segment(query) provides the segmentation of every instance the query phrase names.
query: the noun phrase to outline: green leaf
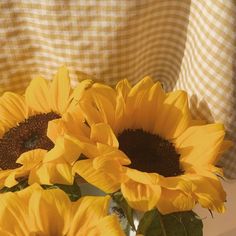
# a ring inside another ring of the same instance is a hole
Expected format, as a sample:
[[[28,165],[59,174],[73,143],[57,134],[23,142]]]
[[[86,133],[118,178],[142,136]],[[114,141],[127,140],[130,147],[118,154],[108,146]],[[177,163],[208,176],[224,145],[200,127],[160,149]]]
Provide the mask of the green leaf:
[[[155,223],[158,223],[154,221],[156,220],[154,219],[157,219],[157,213],[155,209],[150,211],[149,211],[144,214],[139,223],[138,230],[137,228],[137,233],[141,234],[145,234],[148,230],[154,227],[155,227]]]
[[[165,215],[160,214],[156,209],[145,213],[140,221],[137,232],[146,236],[203,236],[203,230],[202,232],[203,227],[202,220],[200,220],[198,216],[192,211],[174,213]]]
[[[114,201],[123,211],[130,225],[133,229],[134,231],[135,229],[135,227],[133,219],[133,209],[129,206],[127,202],[123,196],[121,192],[117,192],[113,194],[112,193],[112,197]]]
[[[69,197],[71,201],[75,201],[79,199],[81,196],[80,188],[79,187],[76,183],[75,181],[73,185],[53,184],[55,185],[43,185],[41,186],[45,189],[55,189],[55,188],[63,190]]]

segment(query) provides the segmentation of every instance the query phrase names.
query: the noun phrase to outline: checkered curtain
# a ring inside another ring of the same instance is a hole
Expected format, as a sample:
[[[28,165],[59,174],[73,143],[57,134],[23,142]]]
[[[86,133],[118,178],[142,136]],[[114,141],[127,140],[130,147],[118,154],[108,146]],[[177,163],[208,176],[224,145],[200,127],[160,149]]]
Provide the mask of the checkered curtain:
[[[133,83],[139,81],[143,76],[148,75],[162,82],[166,90],[185,89],[189,94],[190,104],[194,116],[217,122],[223,122],[228,132],[228,137],[236,142],[236,50],[236,2],[232,0],[134,0],[82,0],[78,1],[46,0],[0,0],[0,87],[2,91],[10,90],[22,92],[29,82],[39,74],[50,79],[60,65],[65,64],[70,70],[73,81],[83,78],[83,72],[92,75],[95,80],[113,85],[120,79],[127,78]],[[224,165],[226,176],[236,178],[236,144],[230,152],[222,158],[220,164]]]

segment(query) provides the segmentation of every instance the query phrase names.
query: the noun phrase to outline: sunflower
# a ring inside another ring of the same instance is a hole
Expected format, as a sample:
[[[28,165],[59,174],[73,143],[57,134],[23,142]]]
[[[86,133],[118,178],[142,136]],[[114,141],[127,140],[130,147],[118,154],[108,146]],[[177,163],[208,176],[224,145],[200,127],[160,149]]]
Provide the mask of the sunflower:
[[[66,137],[81,148],[83,154],[87,159],[77,161],[73,170],[90,183],[107,192],[111,192],[120,190],[132,208],[142,211],[146,211],[156,208],[163,214],[174,212],[191,210],[199,202],[203,207],[220,212],[224,212],[226,195],[217,176],[223,174],[221,169],[215,166],[221,153],[230,146],[230,141],[224,141],[225,131],[222,124],[206,124],[202,121],[192,120],[189,109],[187,95],[184,91],[164,92],[159,82],[155,83],[148,76],[132,87],[127,80],[120,81],[115,88],[95,83],[79,101],[80,113],[82,110],[87,128],[85,135],[87,139],[71,134]]]
[[[61,190],[57,189],[43,190],[38,184],[33,184],[33,185],[21,191],[13,193],[11,192],[5,193],[0,195],[0,222],[1,220],[0,231],[1,235],[13,236],[32,235],[64,235],[73,236],[77,235],[84,236],[104,235],[113,236],[124,236],[119,224],[118,218],[114,215],[108,215],[108,211],[110,199],[110,196],[98,197],[89,196],[81,198],[75,202],[71,202],[66,194]]]
[[[71,167],[69,162],[63,158],[62,151],[60,155],[62,157],[55,162],[49,161],[51,153],[55,153],[58,149],[57,144],[61,142],[57,140],[50,140],[47,136],[47,130],[48,122],[52,120],[58,119],[75,106],[75,101],[73,100],[74,92],[82,94],[84,89],[90,82],[87,80],[79,84],[75,90],[71,88],[68,71],[65,67],[61,67],[54,79],[50,82],[40,77],[33,79],[27,88],[24,95],[20,95],[10,92],[4,93],[0,98],[0,185],[0,189],[4,186],[10,187],[17,184],[18,180],[23,178],[29,175],[30,183],[36,182],[48,184],[52,183],[73,183],[73,178],[71,172]]]

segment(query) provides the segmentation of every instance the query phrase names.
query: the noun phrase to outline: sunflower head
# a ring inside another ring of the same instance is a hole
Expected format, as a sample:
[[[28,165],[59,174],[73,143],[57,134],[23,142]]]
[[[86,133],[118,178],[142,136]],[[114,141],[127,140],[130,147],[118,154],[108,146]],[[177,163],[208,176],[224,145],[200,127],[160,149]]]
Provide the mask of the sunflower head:
[[[225,131],[222,124],[205,124],[205,122],[192,119],[188,104],[187,94],[183,91],[176,91],[165,94],[159,82],[155,83],[147,76],[133,87],[125,80],[118,83],[115,89],[99,84],[94,84],[79,103],[80,108],[90,129],[90,145],[87,145],[77,137],[78,141],[74,140],[82,149],[82,151],[88,159],[77,162],[74,166],[74,170],[89,182],[106,191],[121,189],[124,196],[132,207],[142,211],[146,211],[156,207],[164,214],[170,212],[191,210],[197,202],[211,210],[224,211],[224,203],[226,196],[220,182],[215,173],[221,173],[220,169],[215,167],[221,153],[229,147],[230,142],[224,141]],[[96,130],[98,126],[104,128],[104,132]],[[108,137],[112,137],[112,145],[109,144]],[[123,163],[124,156],[130,162]],[[107,147],[101,149],[101,143]]]
[[[41,77],[34,78],[27,88],[23,96],[9,92],[4,93],[0,98],[0,114],[1,112],[0,125],[0,187],[6,186],[10,187],[17,183],[17,178],[29,177],[31,183],[37,182],[46,184],[59,183],[68,184],[73,183],[73,179],[71,163],[64,158],[63,151],[64,151],[60,141],[47,136],[49,121],[57,120],[67,113],[69,110],[73,110],[76,106],[77,101],[73,100],[75,91],[81,96],[91,81],[86,80],[82,82],[74,89],[71,87],[69,75],[68,71],[65,67],[61,67],[53,80],[49,81]],[[33,158],[31,164],[28,158],[38,156],[38,158]]]

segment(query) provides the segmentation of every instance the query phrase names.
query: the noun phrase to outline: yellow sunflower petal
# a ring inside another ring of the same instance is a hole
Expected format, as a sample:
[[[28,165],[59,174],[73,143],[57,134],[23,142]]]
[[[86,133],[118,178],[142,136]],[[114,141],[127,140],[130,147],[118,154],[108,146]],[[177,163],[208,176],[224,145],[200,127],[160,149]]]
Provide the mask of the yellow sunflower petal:
[[[11,187],[17,184],[18,184],[17,178],[22,177],[27,177],[30,173],[31,171],[35,171],[35,170],[39,164],[40,163],[41,163],[47,151],[42,149],[36,149],[24,153],[17,159],[16,163],[18,163],[22,165],[21,167],[11,170],[5,178],[4,183],[5,186],[7,187]]]
[[[64,66],[63,66],[59,68],[58,72],[52,82],[50,88],[50,93],[48,94],[51,98],[51,102],[52,110],[60,114],[63,114],[68,108],[71,101],[71,94],[72,92],[70,82],[69,73],[66,67]]]
[[[15,233],[11,233],[1,229],[0,227],[0,235],[3,236],[21,236],[16,234]],[[21,233],[22,233],[22,232],[21,231]]]
[[[135,85],[132,87],[128,95],[130,97],[134,97],[139,93],[141,92],[139,91],[145,90],[151,88],[152,85],[153,87],[154,82],[152,80],[149,76],[147,76],[145,77]]]
[[[157,204],[157,207],[159,211],[163,214],[167,214],[175,212],[183,211],[187,211],[192,210],[195,205],[195,201],[193,197],[178,190],[170,190],[163,188],[162,189],[161,196]]]
[[[163,104],[160,108],[159,116],[156,120],[155,129],[154,127],[154,132],[166,138],[167,139],[172,139],[177,137],[187,128],[188,128],[191,123],[191,117],[188,105],[187,94],[183,91],[176,91],[168,94]]]
[[[111,146],[100,143],[97,143],[97,148],[99,152],[99,157],[102,156],[105,158],[110,158],[112,160],[117,160],[123,165],[129,165],[131,162],[127,156],[126,156],[124,152],[123,152],[118,149]]]
[[[166,189],[173,190],[180,190],[186,193],[189,193],[192,189],[192,184],[190,180],[184,175],[179,175],[181,176],[166,177],[160,176],[159,183],[160,185]]]
[[[52,163],[47,163],[46,166],[49,170],[50,174],[50,178],[52,183],[59,183],[61,184],[72,185],[74,180],[74,176],[72,170],[72,166],[67,164],[68,163],[60,163],[56,164]]]
[[[134,181],[136,181],[143,184],[159,184],[160,180],[160,176],[158,174],[154,173],[150,173],[139,171],[135,169],[130,168],[126,168],[126,175],[131,179]]]
[[[100,220],[96,226],[89,230],[88,230],[89,232],[85,235],[88,236],[92,236],[96,235],[101,236],[125,236],[125,234],[122,230],[118,219],[117,216],[113,215],[109,216],[107,216]]]
[[[209,172],[213,174],[215,176],[219,176],[223,177],[224,176],[223,171],[223,169],[212,165],[208,165],[206,169],[210,171]]]
[[[139,110],[140,110],[139,114],[140,120],[140,124],[143,120],[142,128],[152,133],[154,132],[156,122],[157,122],[158,119],[159,121],[160,111],[162,111],[162,105],[166,96],[164,92],[160,83],[155,83],[147,92],[146,99],[143,104],[140,104]],[[142,109],[145,107],[146,108],[146,112]]]
[[[19,236],[24,235],[28,235],[29,230],[28,226],[27,213],[28,212],[24,209],[28,206],[23,204],[17,196],[17,194],[10,192],[3,194],[0,195],[0,221],[1,223],[0,228],[5,231],[12,234],[13,235]]]
[[[146,77],[143,79],[134,86],[133,86],[128,95],[126,102],[125,112],[126,114],[126,119],[124,125],[124,129],[129,128],[133,129],[137,128],[141,128],[143,127],[139,127],[142,123],[139,118],[140,112],[140,108],[143,101],[146,101],[144,96],[147,96],[148,90],[152,87],[154,83],[150,77]],[[146,105],[144,108],[142,105],[143,113],[147,113],[146,109]],[[135,117],[135,119],[132,118]]]
[[[73,217],[68,235],[69,236],[77,235],[81,235],[85,236],[88,231],[88,229],[90,229],[96,225],[104,217],[108,214],[108,208],[110,200],[110,196],[100,197],[91,196],[87,196],[80,199],[75,203],[73,205]]]
[[[82,111],[85,118],[87,122],[90,126],[95,123],[99,123],[104,122],[101,112],[93,105],[95,104],[91,104],[90,100],[82,100],[78,105],[81,111]]]
[[[20,201],[21,201],[23,205],[24,203],[26,207],[27,206],[29,202],[29,200],[32,195],[35,191],[42,190],[42,188],[38,183],[37,185],[36,183],[24,189],[17,192],[16,193],[20,199]]]
[[[14,127],[16,124],[21,122],[28,118],[29,112],[29,110],[24,99],[24,97],[10,92],[5,92],[0,98],[0,110],[1,118],[0,125],[1,129],[0,130],[0,134],[1,136],[10,128]]]
[[[5,185],[5,181],[6,179],[12,171],[13,170],[0,170],[0,189],[2,189]]]
[[[114,129],[115,134],[122,132],[122,131],[126,126],[126,122],[127,120],[125,116],[126,104],[127,97],[131,89],[131,87],[128,81],[128,80],[124,79],[126,80],[121,80],[121,81],[117,83],[116,88],[117,94],[116,99],[115,118],[115,122],[112,128]]]
[[[67,195],[63,191],[56,189],[50,189],[52,190],[35,191],[31,197],[29,203],[29,215],[30,223],[32,226],[32,230],[41,232],[45,235],[66,235],[69,229],[70,223],[70,211],[71,203]]]
[[[51,95],[49,89],[49,82],[45,80],[45,79],[41,77],[36,77],[38,78],[33,79],[27,88],[25,94],[25,98],[27,103],[30,107],[38,112],[43,113],[47,113],[51,111],[50,98]]]
[[[138,210],[143,212],[148,211],[152,209],[156,206],[161,194],[161,187],[158,185],[151,185],[139,183],[131,180],[130,180],[125,183],[121,183],[121,190],[123,195],[128,202],[131,207]]]
[[[128,128],[135,129],[139,129],[148,130],[149,123],[148,119],[150,115],[149,112],[147,104],[148,92],[150,91],[148,89],[144,90],[143,90],[138,93],[135,98],[132,105],[130,104],[128,99],[126,105],[126,112],[127,116],[126,120],[129,120],[129,122],[126,122],[127,124],[125,128],[128,129]],[[133,107],[130,109],[131,105]],[[135,119],[132,118],[135,117]]]
[[[35,183],[50,185],[52,184],[50,180],[50,175],[47,169],[42,167],[42,165],[38,165],[37,168],[33,168],[29,173],[28,181],[29,185],[31,185]]]
[[[56,139],[55,145],[51,150],[47,152],[44,158],[43,162],[46,163],[54,161],[65,162],[72,165],[75,161],[79,159],[81,152],[81,148],[72,141],[66,138],[66,137],[61,136]]]
[[[184,175],[172,177],[164,177],[156,173],[148,173],[139,171],[134,169],[128,168],[126,168],[126,174],[128,177],[134,181],[144,184],[151,185],[159,185],[166,188],[166,189],[173,190],[180,190],[187,193],[191,191],[192,189],[192,184],[190,180],[186,177]]]
[[[94,94],[95,93],[101,95],[101,96],[109,98],[110,102],[114,105],[115,103],[115,99],[116,93],[114,89],[107,85],[98,83],[95,83],[92,87],[90,91],[93,96]]]
[[[110,126],[104,123],[99,123],[91,126],[91,130],[90,139],[94,141],[95,142],[97,142],[109,145],[114,147],[118,147],[119,144],[117,139]]]
[[[115,115],[116,94],[115,90],[108,86],[103,84],[95,83],[92,87],[86,90],[85,96],[83,96],[83,99],[80,99],[79,104],[80,108],[83,112],[85,118],[89,125],[93,125],[91,124],[96,123],[103,122],[108,123],[112,126],[114,122],[115,116]]]
[[[10,172],[8,176],[6,178],[4,184],[6,187],[10,188],[18,184],[17,177],[21,177],[22,175],[24,176],[28,176],[29,172],[28,170],[24,170],[22,171],[18,169],[20,168],[16,169]]]
[[[93,168],[97,170],[106,173],[106,174],[110,179],[113,183],[119,183],[125,181],[124,169],[121,164],[118,158],[111,159],[109,155],[107,156],[100,156],[94,159],[93,160]]]
[[[25,169],[30,169],[32,168],[39,163],[42,162],[42,161],[44,157],[47,152],[47,150],[41,149],[33,149],[35,150],[31,150],[22,154],[21,155],[17,160],[16,163],[22,164],[23,165]]]
[[[93,102],[95,103],[96,107],[99,111],[102,117],[103,122],[106,123],[110,124],[112,127],[114,124],[115,116],[116,94],[115,90],[108,86],[100,84],[94,84],[94,85],[91,92],[92,92]]]
[[[222,124],[210,124],[208,125],[191,127],[186,130],[182,135],[175,140],[175,145],[176,149],[181,155],[181,161],[195,165],[199,165],[214,164],[218,161],[218,154],[222,145],[223,140],[225,135],[225,131]]]
[[[66,163],[48,162],[49,163],[44,163],[35,168],[30,171],[29,178],[28,180],[29,184],[37,183],[50,185],[55,183],[60,184],[64,184],[69,185],[73,184],[74,177],[72,171],[72,167]]]
[[[57,137],[65,135],[63,134],[68,134],[75,137],[89,137],[90,132],[90,128],[84,123],[84,118],[82,114],[82,112],[78,106],[77,107],[71,110],[64,114],[63,114],[62,118],[53,120],[48,123],[47,135],[55,144]]]
[[[74,166],[73,167],[74,172],[78,173],[81,177],[83,177],[86,181],[99,188],[105,192],[110,193],[114,192],[118,190],[120,186],[119,179],[115,181],[114,179],[102,170],[96,169],[93,166],[93,159],[89,159],[87,160],[83,160],[76,162]]]
[[[87,90],[92,86],[93,82],[91,79],[86,79],[80,82],[79,83],[74,90],[72,94],[72,95],[74,98],[69,108],[69,110],[74,109],[78,103],[83,97],[86,93],[86,89]]]
[[[64,129],[67,131],[65,132],[76,137],[78,136],[78,137],[82,136],[89,137],[89,132],[90,132],[89,128],[85,123],[85,119],[82,112],[79,107],[80,106],[76,106],[76,107],[65,114],[63,115],[62,119],[64,123]]]
[[[215,178],[211,178],[204,176],[195,175],[191,175],[191,180],[193,184],[193,189],[192,191],[195,196],[197,200],[201,205],[202,207],[207,208],[213,211],[215,211],[215,210],[220,213],[223,213],[225,210],[224,202],[226,201],[226,194],[219,180]]]
[[[223,172],[222,169],[215,166],[208,164],[210,165],[198,166],[188,166],[187,170],[186,168],[186,172],[185,176],[188,178],[190,177],[191,179],[192,174],[196,174],[200,176],[203,176],[208,177],[214,179],[218,181],[218,177],[216,176],[220,175],[223,176]]]
[[[65,133],[65,129],[63,120],[61,119],[54,119],[56,120],[52,120],[48,122],[47,135],[55,144],[57,138],[61,136]]]
[[[124,79],[117,83],[116,88],[117,93],[121,95],[122,95],[122,96],[125,102],[126,100],[128,95],[131,89],[131,86],[128,80],[126,79]]]
[[[118,94],[117,97],[117,103],[115,113],[115,120],[114,124],[112,128],[113,128],[114,132],[116,135],[122,132],[122,131],[126,126],[125,109],[125,102],[123,96],[120,94]]]
[[[64,138],[70,142],[74,142],[73,143],[78,146],[78,149],[81,149],[82,153],[87,157],[91,158],[95,158],[95,157],[99,156],[99,151],[95,144],[90,142],[92,141],[90,140],[82,141],[78,138],[73,137],[69,135],[65,135]],[[84,138],[83,136],[82,138]]]

